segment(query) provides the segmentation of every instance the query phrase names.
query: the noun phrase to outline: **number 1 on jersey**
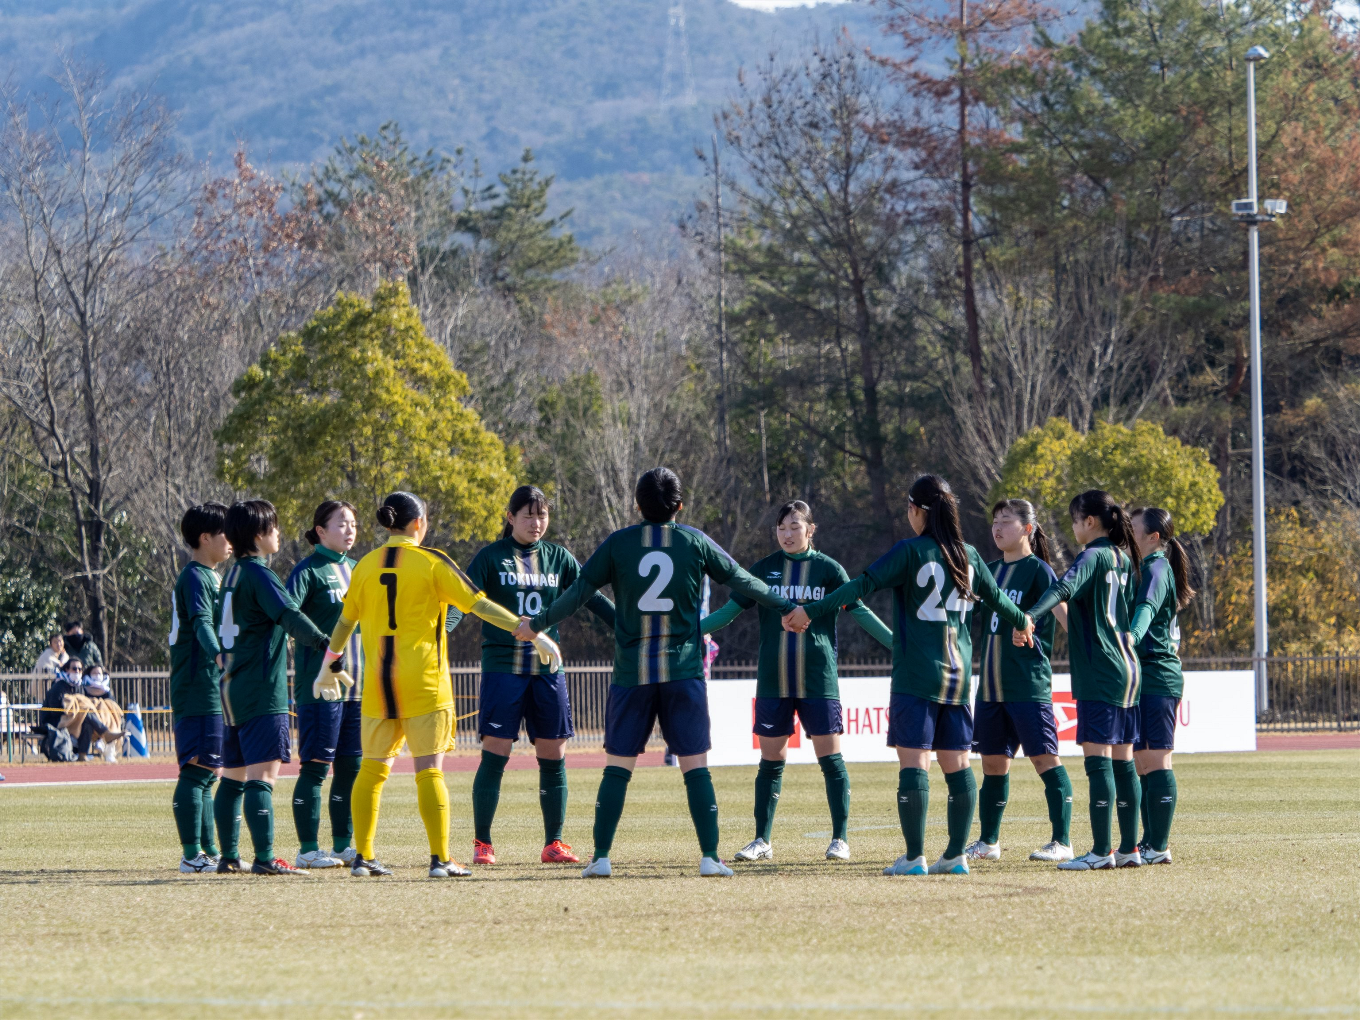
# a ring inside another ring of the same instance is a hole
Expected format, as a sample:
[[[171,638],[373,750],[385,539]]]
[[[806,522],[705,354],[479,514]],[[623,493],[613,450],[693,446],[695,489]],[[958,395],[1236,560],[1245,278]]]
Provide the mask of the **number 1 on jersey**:
[[[388,626],[389,630],[395,631],[397,626],[395,613],[397,589],[397,574],[389,572],[379,574],[379,582],[386,588],[388,616]]]

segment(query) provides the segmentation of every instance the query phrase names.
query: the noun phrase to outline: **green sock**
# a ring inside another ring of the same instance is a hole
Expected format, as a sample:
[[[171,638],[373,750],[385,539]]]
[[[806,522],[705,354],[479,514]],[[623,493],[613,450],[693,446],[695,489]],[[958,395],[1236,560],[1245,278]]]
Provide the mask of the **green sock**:
[[[771,836],[772,826],[782,785],[782,777],[785,765],[784,760],[772,760],[760,759],[755,784],[754,814],[755,818],[755,836],[769,843]]]
[[[1167,848],[1178,796],[1177,782],[1173,770],[1165,769],[1151,772],[1144,776],[1142,785],[1148,806],[1148,821],[1147,838],[1153,849],[1164,852]]]
[[[1149,794],[1147,776],[1142,776],[1140,784],[1140,816],[1143,835],[1139,842],[1140,847],[1145,843],[1150,843]]]
[[[503,773],[509,758],[483,749],[481,753],[481,761],[474,778],[472,788],[475,839],[484,843],[490,843],[492,826],[498,803]]]
[[[593,858],[608,857],[622,813],[628,785],[632,774],[630,770],[616,766],[606,766],[603,772],[595,807]]]
[[[172,809],[185,860],[191,860],[201,852],[201,819],[203,803],[203,789],[196,774],[204,771],[196,766],[186,765],[181,768],[172,799]]]
[[[911,768],[902,768],[899,773],[898,808],[899,820],[906,844],[908,858],[913,859],[924,856],[924,840],[929,800],[929,775],[926,770]]]
[[[353,834],[353,827],[350,804],[353,786],[360,769],[362,758],[358,756],[336,757],[333,764],[328,806],[332,832],[333,851],[338,854],[351,846]]]
[[[999,842],[999,832],[1009,793],[1009,773],[999,775],[984,775],[978,797],[978,809],[980,825],[980,840],[992,846]]]
[[[222,857],[228,859],[239,859],[239,844],[242,804],[245,786],[243,782],[223,777],[219,783],[217,792],[214,798],[214,816]]]
[[[538,761],[539,769],[539,798],[545,833],[544,846],[561,840],[568,797],[567,772],[564,759],[546,759],[539,757]]]
[[[944,775],[948,788],[947,821],[949,841],[943,856],[951,859],[961,856],[968,841],[977,803],[978,789],[975,777],[971,768],[966,767],[958,771]]]
[[[717,860],[719,841],[718,808],[710,770],[706,767],[697,767],[685,773],[684,779],[689,809],[695,828],[702,855]]]
[[[254,849],[256,861],[268,863],[273,860],[274,819],[273,815],[272,786],[264,780],[248,780],[244,786],[244,800],[243,809],[246,825],[250,833]]]
[[[322,789],[329,767],[327,762],[308,761],[301,764],[293,795],[292,808],[295,825],[302,854],[320,849],[318,839],[321,814]]]
[[[1089,810],[1093,841],[1093,852],[1100,856],[1108,856],[1111,852],[1112,830],[1112,818],[1115,796],[1115,788],[1112,759],[1096,755],[1089,755],[1083,761],[1089,784]]]
[[[1131,759],[1126,761],[1116,760],[1112,762],[1116,794],[1117,818],[1120,835],[1119,852],[1127,855],[1137,849],[1141,795],[1139,779],[1135,764]]]
[[[218,851],[215,833],[213,788],[216,778],[211,771],[199,768],[200,773],[199,782],[201,793],[200,834],[199,840],[202,850],[210,856],[218,857]]]
[[[1040,774],[1040,778],[1044,785],[1052,834],[1051,839],[1065,846],[1071,846],[1070,829],[1073,791],[1069,776],[1064,766],[1059,765]]]
[[[850,784],[847,770],[842,755],[838,752],[817,758],[824,777],[824,782],[832,823],[832,838],[844,840],[846,836],[850,804]]]

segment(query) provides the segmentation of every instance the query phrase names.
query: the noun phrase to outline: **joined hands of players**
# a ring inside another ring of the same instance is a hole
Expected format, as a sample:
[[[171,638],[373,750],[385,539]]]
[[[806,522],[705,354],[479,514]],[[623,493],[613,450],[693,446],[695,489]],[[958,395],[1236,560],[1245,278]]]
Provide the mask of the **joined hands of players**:
[[[1017,647],[1034,647],[1035,640],[1034,638],[1035,624],[1031,617],[1025,615],[1025,629],[1014,629],[1012,635],[1013,644]]]
[[[782,623],[785,630],[792,633],[803,633],[810,627],[810,619],[803,607],[799,606],[782,618]]]
[[[521,616],[519,625],[513,632],[513,636],[518,640],[532,643],[542,664],[549,667],[552,673],[560,672],[562,668],[562,656],[559,646],[549,637],[545,634],[535,633],[530,624],[530,618]]]
[[[354,679],[343,669],[343,653],[334,652],[328,649],[325,653],[321,667],[312,685],[313,697],[328,702],[341,700],[354,685]]]

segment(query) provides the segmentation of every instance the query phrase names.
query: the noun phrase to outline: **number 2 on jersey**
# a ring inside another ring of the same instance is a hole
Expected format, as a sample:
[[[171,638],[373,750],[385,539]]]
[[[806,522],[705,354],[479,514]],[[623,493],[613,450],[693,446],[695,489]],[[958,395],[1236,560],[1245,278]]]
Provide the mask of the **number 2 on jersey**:
[[[947,621],[947,611],[958,612],[966,616],[973,604],[962,599],[956,587],[952,590],[947,601],[943,597],[943,589],[946,582],[946,572],[940,563],[932,561],[923,564],[916,576],[917,585],[924,588],[931,585],[931,590],[917,610],[917,617],[923,621],[942,622]],[[971,587],[973,569],[971,564],[968,569],[968,580]]]
[[[655,567],[658,574],[638,601],[638,611],[646,613],[670,613],[674,608],[673,599],[660,597],[662,593],[674,574],[674,563],[668,554],[656,550],[644,555],[638,565],[639,576],[646,578]]]

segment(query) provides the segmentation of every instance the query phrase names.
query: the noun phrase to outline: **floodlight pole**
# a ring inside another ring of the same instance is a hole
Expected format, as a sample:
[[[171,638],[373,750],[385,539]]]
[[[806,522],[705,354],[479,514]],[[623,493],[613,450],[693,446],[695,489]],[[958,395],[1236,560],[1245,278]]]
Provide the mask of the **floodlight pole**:
[[[1248,224],[1249,268],[1252,467],[1254,614],[1254,649],[1253,662],[1258,717],[1269,708],[1266,662],[1269,648],[1265,533],[1266,529],[1263,438],[1263,413],[1259,241],[1259,221],[1254,217]],[[1249,199],[1255,212],[1258,200],[1256,119],[1254,70],[1256,63],[1270,56],[1263,48],[1253,46],[1246,55],[1247,85]]]

